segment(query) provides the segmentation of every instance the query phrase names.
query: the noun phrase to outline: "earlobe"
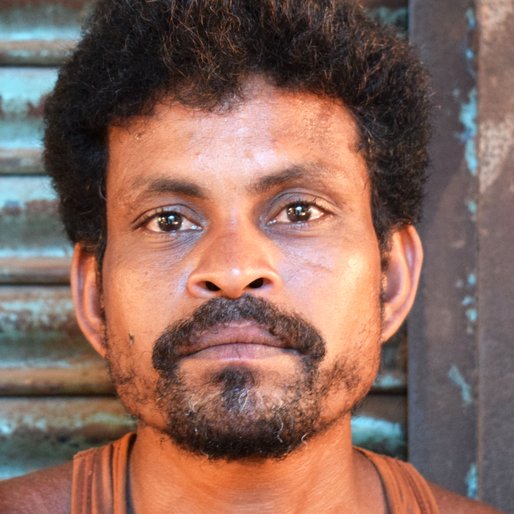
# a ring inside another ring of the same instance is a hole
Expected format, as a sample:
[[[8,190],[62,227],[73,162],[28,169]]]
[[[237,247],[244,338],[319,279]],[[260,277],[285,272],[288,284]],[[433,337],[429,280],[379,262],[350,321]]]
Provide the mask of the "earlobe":
[[[391,235],[387,266],[383,273],[382,293],[383,297],[383,313],[382,342],[386,341],[396,332],[407,316],[413,304],[419,281],[423,258],[423,248],[418,234],[414,226],[410,225],[397,230]]]
[[[104,342],[104,319],[102,307],[101,288],[95,254],[87,250],[81,243],[75,245],[74,249],[70,275],[71,279],[71,287],[76,317],[80,328],[90,343],[101,356],[105,358],[106,350]]]

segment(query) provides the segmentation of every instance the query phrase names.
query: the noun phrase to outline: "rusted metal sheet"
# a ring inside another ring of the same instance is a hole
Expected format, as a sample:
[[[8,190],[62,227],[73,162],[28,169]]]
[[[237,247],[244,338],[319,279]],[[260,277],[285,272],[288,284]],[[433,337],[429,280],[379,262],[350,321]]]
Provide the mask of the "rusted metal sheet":
[[[479,264],[478,281],[480,289],[479,307],[479,364],[478,379],[480,387],[479,398],[479,435],[476,488],[481,497],[506,512],[514,512],[514,432],[512,428],[514,421],[514,235],[514,35],[512,31],[514,24],[514,0],[488,0],[479,2],[478,18],[480,27],[479,68],[479,170],[480,192],[479,217]]]
[[[71,253],[71,246],[65,235],[58,215],[55,194],[47,177],[40,176],[28,177],[5,176],[0,178],[0,281],[11,283],[18,281],[25,282],[30,278],[33,283],[59,281],[67,274],[69,260]]]
[[[374,383],[373,390],[376,393],[393,394],[406,394],[407,386],[407,337],[406,326],[402,326],[400,330],[382,347],[382,354],[380,371]]]
[[[21,0],[3,0],[0,9],[0,64],[6,64],[54,65],[62,62],[80,34],[80,25],[86,14],[88,7],[91,2],[83,0]]]
[[[119,437],[133,428],[134,423],[116,398],[106,397],[90,397],[86,398],[0,398],[0,478],[6,478],[26,473],[39,468],[55,465],[68,460],[78,451],[93,446],[97,446]]]
[[[0,287],[0,395],[62,395],[113,394],[113,389],[104,362],[84,339],[76,323],[68,287]]]
[[[476,466],[477,438],[476,372],[477,304],[477,233],[476,222],[477,200],[476,114],[475,53],[476,21],[474,2],[470,0],[412,0],[410,7],[410,33],[432,75],[435,94],[434,136],[431,151],[432,169],[421,232],[425,247],[425,262],[419,294],[409,325],[409,458],[428,478],[454,491],[474,496],[470,477]]]
[[[5,65],[12,65],[16,66],[25,65],[55,66],[61,64],[70,54],[76,43],[75,40],[57,39],[53,41],[32,40],[24,41],[0,41],[0,64]]]
[[[377,452],[393,456],[405,460],[407,456],[406,428],[407,422],[407,404],[405,395],[397,395],[385,396],[370,394],[352,417],[352,435],[354,445],[364,447]]]
[[[38,174],[42,172],[43,168],[41,157],[41,150],[36,148],[14,148],[0,147],[0,174]]]
[[[52,68],[0,68],[0,173],[42,172],[42,168],[37,170],[40,160],[42,129],[42,116],[45,97],[52,89],[56,79],[56,70]]]
[[[367,0],[360,2],[367,8],[368,8],[372,16],[389,25],[396,27],[400,33],[406,34],[408,29],[408,4],[407,0],[390,0],[386,1],[376,0]]]
[[[30,284],[34,285],[41,284],[47,284],[52,285],[69,283],[69,272],[70,262],[69,258],[49,257],[50,258],[34,257],[26,257],[22,259],[14,257],[10,258],[0,259],[0,284]]]
[[[113,390],[103,362],[82,336],[75,320],[69,287],[0,287],[0,395],[9,396],[20,395],[85,394],[111,394]],[[404,370],[405,338],[403,333],[389,343],[384,353],[381,372],[373,389],[375,394],[400,395],[405,394],[405,379]]]
[[[120,436],[134,427],[134,422],[125,412],[119,401],[113,398],[20,398],[0,399],[0,479],[18,475],[40,468],[58,464],[70,459],[76,452],[89,447],[103,444]],[[404,397],[371,397],[361,406],[352,423],[353,441],[358,445],[400,457],[404,457],[405,443],[405,418],[406,414]]]

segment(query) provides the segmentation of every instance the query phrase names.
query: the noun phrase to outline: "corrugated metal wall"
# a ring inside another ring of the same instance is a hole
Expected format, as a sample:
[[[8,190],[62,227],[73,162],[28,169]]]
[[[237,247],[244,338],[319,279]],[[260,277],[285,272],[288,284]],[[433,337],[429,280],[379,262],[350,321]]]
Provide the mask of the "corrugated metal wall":
[[[514,34],[514,0],[409,0],[409,32],[432,74],[435,110],[432,149],[432,177],[428,185],[425,214],[421,229],[426,258],[418,298],[409,322],[409,459],[428,477],[471,497],[479,497],[508,513],[514,513],[514,309]]]
[[[131,427],[131,421],[111,393],[111,388],[103,364],[82,337],[74,319],[68,284],[70,245],[64,235],[56,210],[55,195],[41,165],[42,110],[45,98],[56,80],[56,68],[80,34],[80,22],[88,8],[85,1],[3,0],[0,7],[0,399],[0,477],[4,478],[67,460],[78,450],[118,436]]]
[[[373,13],[407,33],[419,47],[433,74],[436,91],[436,130],[433,147],[434,178],[430,184],[426,218],[422,228],[428,258],[420,297],[409,325],[409,424],[407,420],[407,332],[405,327],[385,349],[382,370],[372,393],[354,418],[354,437],[357,444],[405,458],[408,453],[424,472],[457,491],[484,498],[514,513],[514,495],[508,477],[514,474],[505,457],[493,484],[487,479],[501,453],[500,446],[493,448],[488,434],[502,434],[506,457],[512,454],[513,440],[495,426],[509,427],[514,418],[512,373],[504,373],[502,401],[512,408],[502,418],[501,406],[491,400],[496,366],[502,357],[508,365],[514,360],[508,337],[514,293],[503,304],[503,318],[495,320],[495,305],[487,294],[480,296],[476,284],[481,280],[506,294],[514,289],[514,274],[498,274],[506,258],[514,253],[514,216],[505,213],[514,210],[512,172],[503,174],[495,193],[480,191],[480,159],[487,160],[490,151],[486,146],[478,153],[475,145],[482,126],[477,123],[478,46],[477,24],[483,16],[485,29],[484,48],[489,50],[489,75],[495,71],[490,39],[498,28],[488,16],[488,5],[503,6],[503,23],[514,13],[513,0],[376,0],[364,0]],[[80,34],[80,23],[89,9],[87,0],[2,0],[0,7],[0,479],[68,460],[76,451],[117,437],[134,426],[113,394],[104,365],[80,334],[73,316],[67,277],[71,247],[64,236],[56,211],[55,195],[41,166],[41,116],[44,99],[54,84],[57,68]],[[491,234],[496,215],[507,216],[503,241],[484,239],[478,220],[483,219],[483,227]],[[479,253],[479,245],[494,245],[495,271]],[[491,353],[488,333],[500,327],[495,353]],[[483,82],[492,104],[495,84]],[[477,328],[479,312],[485,313],[481,333]],[[512,157],[512,137],[506,144]],[[487,388],[478,388],[478,375]],[[486,456],[480,448],[492,448]],[[482,203],[490,210],[480,211]],[[484,102],[483,113],[490,113]]]

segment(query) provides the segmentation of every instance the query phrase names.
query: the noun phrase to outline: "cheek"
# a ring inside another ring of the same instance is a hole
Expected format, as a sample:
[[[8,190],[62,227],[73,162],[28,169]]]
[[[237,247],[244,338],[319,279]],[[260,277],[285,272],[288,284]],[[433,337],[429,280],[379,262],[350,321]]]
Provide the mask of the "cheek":
[[[381,280],[380,257],[377,245],[372,242],[357,246],[343,245],[339,248],[334,248],[334,245],[318,246],[311,252],[300,250],[292,251],[285,255],[281,271],[287,290],[289,305],[293,306],[327,334],[334,331],[353,331],[364,318],[374,317],[375,313],[380,310],[380,290]]]
[[[106,253],[103,269],[104,299],[106,315],[109,324],[119,338],[128,338],[131,333],[135,348],[150,347],[165,327],[184,314],[180,312],[180,306],[183,299],[187,277],[187,272],[169,259],[143,257],[132,251],[116,251],[121,258],[113,259]]]

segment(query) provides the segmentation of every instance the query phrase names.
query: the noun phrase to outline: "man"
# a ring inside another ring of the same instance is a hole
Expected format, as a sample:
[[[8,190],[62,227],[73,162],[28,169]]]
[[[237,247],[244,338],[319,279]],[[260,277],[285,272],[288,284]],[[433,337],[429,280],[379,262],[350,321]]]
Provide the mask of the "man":
[[[381,345],[398,329],[413,304],[423,253],[414,225],[419,215],[426,162],[427,100],[425,75],[408,46],[367,19],[352,3],[322,1],[100,0],[78,49],[66,65],[47,104],[46,163],[60,196],[64,224],[75,246],[71,276],[78,323],[91,344],[107,360],[120,400],[138,420],[137,431],[108,446],[79,453],[71,463],[1,484],[1,512],[152,513],[493,513],[493,509],[457,496],[425,481],[411,466],[351,447],[350,412],[369,390],[377,373]]]

